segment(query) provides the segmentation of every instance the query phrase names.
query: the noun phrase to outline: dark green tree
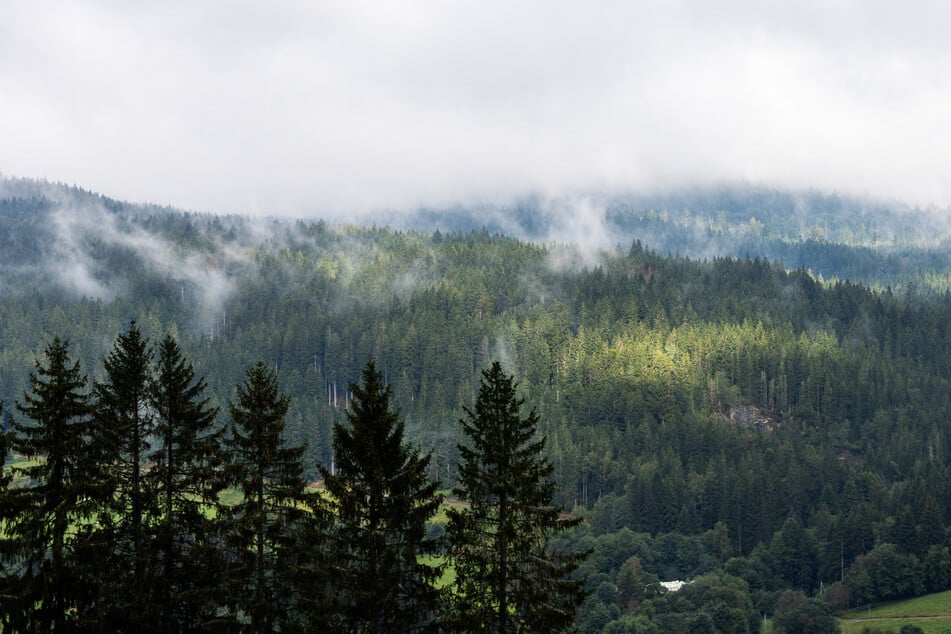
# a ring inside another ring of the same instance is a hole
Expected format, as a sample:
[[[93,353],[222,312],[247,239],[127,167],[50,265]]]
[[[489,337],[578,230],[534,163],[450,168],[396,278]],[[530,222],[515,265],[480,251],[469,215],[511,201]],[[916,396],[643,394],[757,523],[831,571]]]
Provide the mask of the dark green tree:
[[[66,342],[57,337],[46,348],[43,361],[37,360],[29,379],[30,390],[16,406],[20,416],[13,421],[13,450],[30,461],[15,470],[29,483],[5,493],[7,522],[3,528],[7,538],[6,587],[3,594],[3,624],[10,631],[50,632],[66,630],[70,619],[69,612],[77,607],[79,586],[77,576],[80,567],[75,555],[78,541],[86,538],[86,530],[74,531],[74,525],[92,516],[95,491],[89,473],[88,451],[90,428],[90,410],[86,376],[82,373],[79,362],[70,359]]]
[[[111,492],[104,500],[105,509],[100,517],[101,527],[97,535],[110,554],[102,569],[101,600],[97,606],[100,626],[117,630],[146,628],[156,620],[153,611],[158,574],[151,542],[157,510],[157,499],[151,478],[147,477],[147,463],[156,431],[156,420],[151,398],[153,350],[133,320],[127,332],[118,336],[113,348],[104,361],[106,380],[95,385],[95,429],[96,457],[102,468],[101,479]]]
[[[919,516],[921,515],[921,509],[913,509],[911,505],[905,505],[900,511],[895,514],[895,521],[891,531],[891,543],[894,543],[902,553],[917,553],[919,549],[917,525]]]
[[[815,584],[817,565],[817,546],[813,535],[794,519],[788,517],[780,530],[775,533],[771,542],[769,551],[775,576],[784,586],[810,591]]]
[[[622,564],[616,576],[616,583],[618,590],[618,606],[623,613],[627,613],[637,608],[644,599],[650,598],[656,594],[659,588],[657,577],[644,571],[638,557],[632,556]]]
[[[932,546],[945,546],[945,529],[941,511],[936,499],[933,495],[928,495],[921,510],[917,530],[917,549],[916,553],[920,558],[924,557]]]
[[[15,493],[9,489],[13,479],[12,469],[7,466],[7,462],[13,439],[13,431],[4,425],[0,425],[0,523],[6,525],[18,515],[13,503]],[[0,584],[7,585],[11,550],[13,544],[8,534],[0,534]],[[3,413],[3,401],[0,401],[0,421],[4,420]],[[3,596],[3,590],[0,588],[0,596]],[[0,611],[4,610],[2,604],[0,604]]]
[[[440,567],[419,558],[436,553],[437,541],[426,537],[426,523],[436,512],[442,499],[436,495],[437,484],[426,476],[431,456],[423,456],[404,441],[404,425],[398,412],[390,409],[391,390],[371,360],[362,371],[362,383],[349,385],[354,396],[347,414],[349,425],[334,424],[335,473],[322,469],[332,509],[337,519],[332,538],[333,583],[344,621],[342,629],[354,632],[411,632],[426,629],[434,624],[439,595],[434,585],[440,573]]]
[[[653,601],[651,607],[651,620],[658,624],[662,632],[726,632],[740,634],[757,631],[760,618],[755,609],[750,596],[748,585],[741,579],[720,573],[711,573],[696,578],[676,592],[666,592]]]
[[[216,507],[223,480],[220,476],[221,432],[215,426],[218,411],[204,395],[206,386],[203,378],[196,380],[193,366],[185,360],[177,343],[171,336],[166,336],[158,347],[158,361],[150,392],[150,401],[154,416],[157,447],[148,454],[149,471],[145,474],[155,498],[157,515],[152,546],[157,556],[157,592],[153,606],[157,619],[153,624],[167,631],[179,631],[193,627],[209,616],[214,606],[211,594],[220,585],[215,558],[217,552],[212,521],[206,509]]]
[[[789,634],[837,634],[841,630],[831,609],[825,602],[817,598],[808,598],[800,591],[786,590],[778,597],[773,619],[773,631]]]
[[[551,536],[578,523],[578,519],[562,518],[560,510],[550,504],[556,486],[550,479],[552,468],[544,453],[545,440],[537,435],[539,418],[534,408],[525,418],[519,413],[524,400],[518,398],[513,377],[506,375],[497,361],[484,372],[474,410],[465,409],[465,418],[460,421],[469,444],[460,446],[459,486],[453,492],[469,506],[449,510],[448,536],[450,561],[456,572],[455,595],[448,621],[449,628],[463,630],[484,629],[491,632],[548,632],[568,629],[585,595],[581,581],[572,577],[583,555],[577,553],[557,552],[551,547]]]
[[[13,441],[13,432],[4,425],[0,423],[0,526],[7,526],[17,515],[13,502],[14,493],[8,489],[13,481],[13,471],[7,467],[7,458],[10,452],[10,446]],[[16,576],[14,572],[17,567],[11,556],[14,542],[5,531],[0,531],[0,596],[13,597],[10,584],[15,582]],[[7,622],[5,610],[0,610],[0,628]],[[3,421],[3,402],[0,400],[0,421]]]
[[[237,387],[236,400],[230,404],[231,424],[226,472],[228,483],[241,491],[242,500],[226,509],[228,525],[227,532],[233,563],[225,576],[232,604],[238,617],[249,620],[251,631],[259,633],[272,632],[284,621],[293,621],[298,613],[298,597],[294,582],[298,570],[304,566],[305,549],[319,548],[320,544],[302,542],[312,511],[312,501],[305,493],[306,482],[301,461],[304,447],[283,447],[285,417],[289,408],[289,397],[280,392],[276,376],[263,362],[259,362],[247,370],[245,382]]]
[[[924,588],[928,593],[939,592],[948,588],[948,584],[951,579],[951,553],[947,547],[943,546],[931,546],[922,562],[922,572]]]

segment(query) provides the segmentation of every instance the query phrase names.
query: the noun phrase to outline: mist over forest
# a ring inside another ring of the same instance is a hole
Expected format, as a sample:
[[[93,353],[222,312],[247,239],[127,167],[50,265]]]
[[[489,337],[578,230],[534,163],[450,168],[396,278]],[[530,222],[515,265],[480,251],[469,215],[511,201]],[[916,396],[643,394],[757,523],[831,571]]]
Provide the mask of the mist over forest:
[[[248,368],[263,360],[290,398],[284,442],[303,445],[304,477],[316,481],[333,460],[333,425],[344,420],[365,364],[372,358],[404,419],[407,441],[431,457],[426,474],[446,489],[455,485],[463,437],[458,422],[477,397],[481,372],[497,360],[514,377],[526,409],[536,408],[555,487],[552,502],[582,521],[556,539],[589,555],[580,566],[589,593],[575,621],[580,631],[678,632],[709,621],[714,631],[760,631],[763,615],[788,618],[951,589],[951,498],[943,494],[951,477],[951,231],[944,212],[814,191],[786,191],[744,184],[688,188],[650,194],[578,194],[555,199],[531,195],[510,202],[362,216],[358,225],[309,218],[225,216],[123,202],[75,187],[23,179],[1,179],[0,184],[0,390],[5,422],[29,388],[29,375],[54,335],[63,338],[92,380],[104,380],[103,359],[132,321],[154,345],[170,333],[207,383],[210,403],[225,412]],[[661,590],[658,581],[695,580],[678,593]]]

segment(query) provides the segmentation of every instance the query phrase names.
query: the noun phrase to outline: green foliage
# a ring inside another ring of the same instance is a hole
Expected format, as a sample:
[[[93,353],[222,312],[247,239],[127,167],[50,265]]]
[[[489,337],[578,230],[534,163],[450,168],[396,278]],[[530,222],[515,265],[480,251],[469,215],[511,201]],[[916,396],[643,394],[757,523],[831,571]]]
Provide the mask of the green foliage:
[[[780,579],[784,587],[798,588],[805,591],[811,591],[815,584],[815,579],[817,563],[817,550],[815,541],[810,532],[804,529],[792,518],[786,520],[781,529],[774,536],[770,546],[770,555],[774,575]]]
[[[656,576],[645,572],[638,557],[632,555],[620,568],[616,576],[617,592],[617,603],[623,612],[627,613],[635,609],[646,599],[651,598],[657,594],[658,582]]]
[[[73,524],[91,517],[91,500],[95,499],[95,490],[87,476],[89,466],[90,410],[86,376],[82,373],[79,362],[70,359],[67,343],[56,338],[48,346],[29,378],[30,390],[15,407],[20,415],[13,423],[13,437],[3,433],[4,456],[10,447],[20,455],[34,460],[16,470],[27,478],[27,485],[4,492],[4,534],[3,627],[18,631],[58,631],[68,627],[69,611],[84,599],[79,578],[86,564],[78,554],[87,531],[73,532]],[[9,484],[12,475],[4,474],[5,485]]]
[[[302,447],[285,446],[282,439],[290,399],[280,391],[276,376],[262,361],[247,369],[245,381],[237,387],[236,400],[230,404],[230,429],[228,462],[226,466],[227,484],[238,487],[244,493],[240,502],[226,509],[226,540],[232,560],[223,580],[228,589],[228,602],[235,608],[237,617],[246,616],[253,632],[270,632],[285,620],[294,618],[298,600],[293,571],[307,567],[301,560],[304,545],[300,540],[307,534],[306,527],[311,517],[301,462]],[[321,548],[319,543],[307,547]]]
[[[829,606],[822,599],[808,598],[801,592],[786,590],[779,596],[772,621],[773,630],[779,634],[837,634],[841,631]]]
[[[459,487],[453,491],[461,499],[469,502],[469,506],[450,510],[447,530],[450,560],[456,571],[455,595],[450,617],[450,627],[466,631],[483,626],[494,632],[541,632],[567,630],[584,595],[580,580],[570,578],[582,556],[551,549],[550,536],[577,523],[577,519],[561,519],[559,510],[550,504],[555,485],[549,479],[553,468],[543,454],[544,440],[537,436],[539,418],[534,408],[525,418],[519,413],[523,401],[517,397],[514,379],[504,373],[499,362],[486,369],[473,410],[466,409],[466,418],[461,421],[469,443],[460,447]]]
[[[0,530],[0,579],[0,597],[6,597],[0,600],[0,625],[10,625],[11,617],[21,611],[16,604],[16,573],[18,565],[13,557],[18,546],[15,537],[11,536],[8,528],[21,511],[14,502],[16,494],[9,488],[14,478],[12,471],[8,466],[10,446],[13,439],[13,431],[3,428],[0,432]],[[3,403],[0,401],[0,418],[3,418]]]
[[[149,626],[166,631],[192,629],[214,617],[217,604],[215,594],[221,584],[215,579],[222,566],[216,542],[215,526],[206,509],[215,506],[224,483],[219,474],[222,449],[221,432],[217,427],[217,408],[210,406],[204,394],[206,387],[204,379],[196,379],[193,367],[183,357],[177,342],[169,335],[160,342],[153,382],[150,387],[150,402],[155,414],[155,434],[158,445],[148,456],[149,469],[144,477],[151,482],[149,488],[156,497],[156,517],[150,544],[158,561],[155,580],[158,590],[151,607],[155,614]]]
[[[754,609],[747,584],[741,580],[731,576],[710,574],[698,577],[678,591],[665,593],[650,603],[651,620],[658,624],[661,630],[667,632],[720,632],[743,633],[759,631],[760,617]]]
[[[105,627],[113,629],[145,629],[152,619],[151,610],[157,588],[153,581],[158,576],[148,543],[157,513],[154,484],[146,475],[146,462],[156,431],[156,419],[150,405],[150,390],[152,383],[152,347],[133,321],[127,331],[117,337],[114,347],[104,361],[106,380],[94,385],[95,409],[93,454],[98,461],[96,478],[109,493],[104,496],[98,520],[102,525],[96,533],[97,551],[103,559],[98,586],[102,588],[103,600],[97,602],[95,618]]]
[[[348,427],[337,423],[334,428],[335,472],[323,471],[331,511],[336,518],[329,551],[333,571],[329,582],[343,620],[338,626],[347,631],[398,632],[418,631],[434,625],[440,596],[435,584],[442,574],[440,566],[432,564],[432,556],[437,553],[438,542],[426,537],[426,524],[439,508],[442,499],[435,493],[439,483],[428,480],[427,468],[432,456],[423,456],[404,441],[404,426],[398,412],[390,409],[391,392],[370,360],[363,371],[361,383],[349,386],[354,396],[347,411]]]
[[[924,592],[924,588],[918,560],[914,555],[900,553],[894,545],[889,543],[883,543],[876,546],[866,554],[857,557],[852,566],[849,576],[850,583],[856,594],[855,598],[859,604],[900,599],[919,595]]]
[[[936,592],[948,587],[951,585],[951,554],[947,546],[932,545],[928,550],[922,563],[923,582],[927,592]]]
[[[454,413],[477,397],[483,366],[501,356],[538,413],[538,425],[552,469],[553,503],[586,518],[555,541],[596,550],[584,570],[619,589],[615,604],[605,595],[597,611],[614,619],[645,616],[645,600],[626,615],[617,576],[624,562],[636,555],[646,576],[682,580],[723,568],[747,581],[756,609],[768,614],[779,591],[790,586],[811,593],[836,591],[835,604],[847,607],[872,596],[947,588],[946,526],[951,519],[951,498],[942,494],[950,478],[951,359],[948,241],[927,221],[877,205],[851,215],[858,202],[831,196],[755,190],[698,192],[610,201],[608,225],[652,241],[585,260],[572,245],[543,245],[492,234],[492,219],[481,215],[463,226],[485,231],[427,233],[297,222],[220,218],[128,205],[66,187],[52,196],[41,183],[19,183],[0,204],[0,265],[4,282],[0,305],[0,398],[9,404],[30,390],[29,370],[55,332],[73,342],[72,354],[99,384],[113,384],[102,361],[131,317],[145,342],[171,333],[205,379],[209,409],[227,403],[249,364],[262,357],[291,397],[285,417],[284,446],[302,447],[303,478],[314,479],[333,457],[333,421],[343,418],[366,359],[373,358],[403,415],[406,442],[430,456],[429,477],[454,485],[465,436]],[[140,525],[150,540],[162,523],[156,483],[142,474],[142,523],[130,522],[128,476],[115,497],[98,495],[102,531]],[[125,580],[136,566],[108,557],[100,569],[117,587],[147,590]],[[513,208],[515,224],[545,234],[537,202]],[[72,231],[71,263],[52,247],[64,225]],[[96,562],[113,550],[110,542],[77,540]],[[54,200],[69,199],[85,213],[67,218]],[[13,475],[15,487],[34,485],[22,469]],[[656,251],[703,255],[703,261],[662,255]],[[147,454],[160,455],[162,444],[153,433]],[[117,541],[122,558],[132,551],[130,538]],[[310,543],[322,544],[321,530],[311,526]],[[115,475],[121,463],[96,458]],[[147,578],[159,578],[152,552]],[[90,468],[90,485],[108,480]],[[314,562],[300,560],[297,570],[316,570]]]

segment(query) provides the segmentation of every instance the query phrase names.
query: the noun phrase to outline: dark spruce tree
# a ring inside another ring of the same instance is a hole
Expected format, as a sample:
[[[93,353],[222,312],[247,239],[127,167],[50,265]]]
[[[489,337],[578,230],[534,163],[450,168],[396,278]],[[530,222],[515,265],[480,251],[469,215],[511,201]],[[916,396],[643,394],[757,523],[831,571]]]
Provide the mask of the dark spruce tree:
[[[311,549],[318,549],[322,544],[305,541],[305,537],[313,537],[315,523],[319,523],[319,511],[305,491],[306,486],[301,459],[304,447],[284,447],[285,417],[289,408],[289,398],[280,392],[276,376],[262,361],[247,370],[245,382],[237,387],[237,401],[230,404],[231,420],[227,472],[228,483],[240,490],[242,497],[238,503],[225,509],[228,524],[227,533],[231,549],[232,563],[225,576],[235,619],[244,622],[256,633],[288,630],[298,626],[321,632],[319,600],[309,595],[304,608],[296,585],[303,569],[309,570],[308,580],[312,581],[313,569],[309,567]],[[304,613],[315,619],[305,624],[298,623]]]
[[[154,611],[158,574],[151,542],[157,510],[157,501],[152,480],[147,475],[146,463],[156,431],[156,420],[151,400],[153,350],[133,321],[127,332],[118,336],[113,348],[104,361],[106,380],[95,385],[94,393],[96,398],[95,429],[96,456],[102,466],[102,479],[112,490],[104,502],[105,508],[99,519],[101,526],[96,534],[110,554],[102,567],[100,590],[102,596],[97,606],[100,627],[120,631],[147,631],[156,618]]]
[[[206,510],[216,506],[224,483],[220,475],[221,433],[216,427],[218,409],[209,405],[204,378],[196,380],[193,366],[185,360],[176,341],[169,334],[158,346],[158,359],[150,393],[150,401],[155,419],[155,436],[157,447],[148,454],[149,471],[145,474],[155,498],[157,515],[152,546],[157,557],[157,590],[153,606],[156,618],[152,625],[168,632],[191,630],[214,616],[216,588],[220,587],[218,553],[212,521]]]
[[[545,441],[537,436],[538,416],[533,408],[526,418],[519,413],[524,400],[518,399],[513,378],[506,375],[497,361],[485,372],[473,410],[465,409],[465,418],[460,421],[469,444],[459,446],[461,458],[455,495],[469,505],[448,510],[449,559],[456,572],[453,600],[446,627],[456,631],[523,632],[548,632],[568,630],[585,595],[581,581],[572,577],[583,555],[553,550],[551,536],[578,523],[578,519],[564,518],[551,503],[555,485],[550,480],[552,466],[543,454]]]
[[[398,412],[390,408],[391,391],[371,360],[362,371],[362,383],[349,385],[353,396],[347,415],[349,425],[334,424],[335,474],[321,468],[336,522],[331,540],[332,582],[343,623],[339,625],[340,631],[386,633],[425,631],[434,627],[440,597],[435,585],[441,569],[421,556],[436,554],[437,540],[427,538],[426,523],[436,512],[442,499],[436,495],[437,484],[429,479],[426,472],[430,459],[404,441],[404,425]]]
[[[18,513],[14,505],[15,492],[9,489],[13,479],[12,471],[7,465],[13,439],[13,432],[5,425],[0,425],[0,525],[7,526],[17,517]],[[0,536],[0,628],[5,624],[7,611],[7,600],[13,598],[12,587],[16,579],[16,573],[19,567],[12,557],[14,550],[15,543],[8,531],[1,531]],[[3,402],[0,400],[0,421],[4,420],[3,413]]]
[[[5,425],[0,425],[0,525],[8,525],[17,515],[13,502],[14,492],[9,489],[13,479],[12,471],[7,465],[13,439],[13,432]],[[0,532],[0,597],[4,596],[10,570],[12,541],[8,532]],[[3,410],[3,402],[0,400],[0,421],[4,421]],[[0,601],[0,615],[3,613],[3,605]],[[0,625],[2,625],[2,615],[0,617]]]
[[[16,406],[19,415],[13,422],[12,449],[29,462],[15,470],[28,483],[5,492],[6,505],[3,606],[3,627],[5,631],[47,632],[68,630],[81,601],[77,576],[82,566],[75,555],[79,543],[89,535],[85,529],[75,529],[94,512],[90,501],[96,497],[89,474],[88,451],[91,412],[86,388],[87,380],[78,363],[69,358],[67,342],[55,338],[45,351],[43,361],[38,360],[29,378],[30,390]]]

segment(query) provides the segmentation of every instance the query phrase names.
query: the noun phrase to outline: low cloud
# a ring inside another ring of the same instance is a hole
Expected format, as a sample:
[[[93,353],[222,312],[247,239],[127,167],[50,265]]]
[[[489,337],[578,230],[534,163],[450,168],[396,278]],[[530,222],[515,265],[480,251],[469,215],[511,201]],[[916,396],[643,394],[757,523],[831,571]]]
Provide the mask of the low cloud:
[[[211,248],[200,250],[173,242],[145,229],[137,222],[110,212],[100,205],[89,204],[77,206],[76,201],[63,201],[49,215],[49,224],[53,237],[47,268],[50,278],[66,291],[75,295],[108,300],[125,292],[130,282],[130,271],[115,270],[114,265],[102,260],[104,254],[124,252],[141,263],[150,275],[157,274],[181,286],[182,298],[191,301],[201,324],[207,324],[220,316],[235,287],[236,281],[231,273],[252,263],[248,249],[239,244],[221,241],[216,237]]]
[[[82,6],[54,0],[40,0],[9,7],[0,26],[0,82],[5,88],[0,110],[0,171],[10,175],[52,178],[129,199],[221,213],[276,214],[360,221],[383,209],[396,213],[424,206],[498,204],[528,194],[559,199],[578,191],[623,191],[737,180],[776,186],[865,194],[946,208],[951,204],[951,146],[938,141],[951,135],[951,44],[945,34],[951,8],[940,3],[838,2],[756,3],[747,1],[602,3],[470,1],[443,3],[412,0],[387,7],[368,1],[236,3],[225,12],[201,3],[136,4],[108,2]]]
[[[550,251],[550,261],[554,269],[565,268],[576,268],[580,265],[590,267],[597,265],[606,253],[616,251],[620,244],[621,237],[612,232],[607,222],[604,203],[596,201],[590,197],[571,197],[563,200],[551,201],[547,204],[553,221],[546,234],[544,241],[554,246]]]

